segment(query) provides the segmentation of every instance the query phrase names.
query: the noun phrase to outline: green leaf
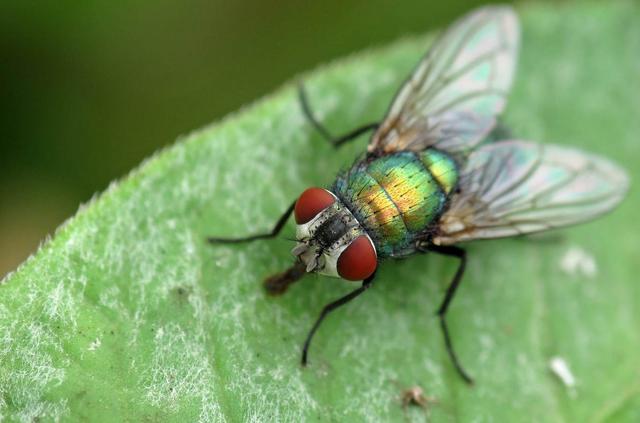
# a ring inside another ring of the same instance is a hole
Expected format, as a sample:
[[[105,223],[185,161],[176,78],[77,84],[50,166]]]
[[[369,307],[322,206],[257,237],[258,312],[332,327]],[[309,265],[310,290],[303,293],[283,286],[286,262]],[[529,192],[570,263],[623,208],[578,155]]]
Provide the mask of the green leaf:
[[[299,367],[300,345],[322,306],[354,286],[326,277],[308,277],[280,298],[267,297],[260,281],[290,264],[291,242],[284,239],[232,246],[207,246],[205,235],[237,236],[270,228],[284,209],[306,186],[329,184],[336,172],[363,151],[365,140],[336,152],[302,118],[292,83],[271,96],[218,123],[190,135],[156,156],[81,210],[37,254],[0,284],[0,416],[10,420],[143,421],[403,421],[404,417],[423,422],[429,414],[434,421],[638,421],[640,405],[640,285],[634,268],[640,249],[637,221],[640,193],[635,187],[617,211],[594,222],[534,240],[518,239],[471,243],[469,269],[449,315],[453,339],[463,363],[476,379],[476,387],[467,387],[451,369],[434,313],[457,264],[450,259],[429,255],[383,264],[375,289],[327,319],[314,341],[308,369]],[[636,182],[640,176],[640,8],[633,2],[523,5],[519,10],[523,23],[523,41],[519,71],[505,120],[522,138],[578,146],[620,162]],[[427,48],[428,38],[418,37],[351,57],[304,77],[313,105],[324,122],[337,133],[382,117],[397,87]],[[403,410],[399,398],[402,389],[418,384],[437,404]],[[575,378],[575,387],[566,386],[548,369],[552,357],[563,358]],[[291,222],[284,234],[294,234]]]

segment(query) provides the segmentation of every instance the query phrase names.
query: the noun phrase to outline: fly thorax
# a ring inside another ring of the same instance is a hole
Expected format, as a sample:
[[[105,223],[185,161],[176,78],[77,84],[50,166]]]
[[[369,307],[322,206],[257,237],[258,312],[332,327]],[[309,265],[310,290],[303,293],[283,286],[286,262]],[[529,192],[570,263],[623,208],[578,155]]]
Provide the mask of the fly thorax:
[[[306,272],[316,272],[327,276],[340,277],[337,268],[337,261],[343,251],[359,236],[368,236],[352,213],[336,198],[335,202],[321,212],[313,219],[306,223],[297,225],[296,234],[298,242],[291,252],[306,265]]]

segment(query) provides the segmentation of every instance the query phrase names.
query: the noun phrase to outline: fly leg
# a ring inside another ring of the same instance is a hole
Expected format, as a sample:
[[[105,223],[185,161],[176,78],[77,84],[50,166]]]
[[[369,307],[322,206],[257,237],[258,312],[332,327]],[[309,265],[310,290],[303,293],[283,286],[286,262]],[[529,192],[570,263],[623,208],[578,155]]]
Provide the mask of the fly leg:
[[[302,84],[299,84],[298,89],[298,93],[299,99],[304,115],[319,133],[330,143],[337,148],[367,132],[377,129],[379,125],[378,122],[366,124],[340,136],[334,136],[314,117],[309,104],[305,90]]]
[[[271,231],[266,233],[256,234],[243,237],[235,238],[209,237],[208,236],[207,241],[212,244],[228,244],[248,242],[261,239],[268,239],[275,238],[280,232],[293,212],[296,202],[294,201],[280,217]]]
[[[279,295],[284,293],[290,285],[302,278],[306,274],[305,269],[305,265],[298,261],[289,268],[283,272],[269,277],[265,279],[264,284],[266,291],[271,295]],[[280,232],[293,212],[296,202],[294,201],[280,217],[271,231],[266,233],[256,234],[243,237],[235,238],[207,237],[207,241],[212,244],[231,244],[247,242],[263,239],[270,239],[276,237]]]
[[[444,255],[457,258],[460,260],[458,268],[453,279],[448,287],[444,298],[437,312],[447,351],[450,358],[456,370],[463,380],[469,384],[473,384],[473,380],[463,368],[454,350],[446,320],[446,314],[449,306],[463,277],[466,264],[466,250],[453,246],[422,245],[418,244],[418,251],[425,252],[433,252]]]
[[[311,341],[315,333],[324,319],[329,313],[357,297],[369,288],[370,288],[376,274],[374,273],[362,282],[362,285],[348,294],[331,303],[327,304],[323,309],[320,315],[309,332],[303,346],[301,364],[306,367],[307,361],[307,356]]]

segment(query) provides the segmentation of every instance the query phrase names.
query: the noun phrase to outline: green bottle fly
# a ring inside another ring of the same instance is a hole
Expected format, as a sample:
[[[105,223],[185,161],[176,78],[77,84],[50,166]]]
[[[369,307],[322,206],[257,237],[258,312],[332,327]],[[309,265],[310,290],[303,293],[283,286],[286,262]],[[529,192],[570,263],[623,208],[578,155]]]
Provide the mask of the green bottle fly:
[[[467,260],[466,250],[457,244],[467,241],[515,236],[549,230],[590,220],[611,210],[625,197],[630,181],[625,171],[609,160],[577,149],[515,139],[496,122],[506,106],[506,98],[514,76],[519,45],[519,26],[516,14],[509,6],[486,6],[458,20],[440,36],[397,93],[382,121],[368,124],[336,137],[314,118],[301,86],[299,93],[302,110],[311,124],[335,147],[373,130],[366,155],[337,177],[330,190],[318,187],[308,187],[277,221],[271,232],[231,239],[209,238],[211,242],[237,243],[275,237],[293,213],[296,223],[296,246],[291,250],[296,262],[286,271],[268,278],[264,283],[269,293],[280,294],[307,272],[362,282],[358,288],[325,305],[303,344],[301,362],[305,366],[311,339],[326,316],[371,288],[381,259],[407,256],[416,253],[433,253],[456,258],[459,263],[437,312],[446,349],[454,367],[465,382],[473,383],[454,351],[445,316],[463,277]]]

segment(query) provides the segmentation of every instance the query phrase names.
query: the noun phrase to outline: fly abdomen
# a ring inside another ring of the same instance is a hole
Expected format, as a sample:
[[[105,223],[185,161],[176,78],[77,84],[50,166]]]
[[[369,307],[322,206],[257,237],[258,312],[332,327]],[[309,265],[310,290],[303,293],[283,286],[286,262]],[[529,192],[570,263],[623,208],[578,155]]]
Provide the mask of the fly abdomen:
[[[334,186],[334,191],[372,237],[381,255],[395,255],[408,248],[418,235],[425,231],[431,222],[441,214],[447,199],[457,182],[457,167],[452,158],[444,153],[429,149],[422,152],[416,153],[407,151],[386,155],[369,162],[364,161],[357,163],[345,174],[340,176]]]

